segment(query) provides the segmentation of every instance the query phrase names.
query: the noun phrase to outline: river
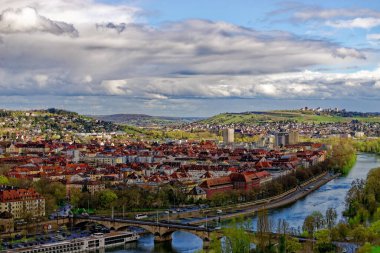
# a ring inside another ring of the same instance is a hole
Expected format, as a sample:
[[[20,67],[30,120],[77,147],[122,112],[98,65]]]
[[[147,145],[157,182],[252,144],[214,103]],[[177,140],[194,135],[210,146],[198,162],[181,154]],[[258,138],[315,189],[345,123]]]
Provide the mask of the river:
[[[289,226],[296,229],[301,228],[305,217],[314,211],[319,211],[324,214],[328,207],[334,207],[338,214],[338,220],[343,219],[342,215],[345,205],[345,197],[347,192],[350,188],[352,181],[356,179],[365,179],[371,168],[380,167],[380,156],[363,153],[357,154],[357,162],[348,175],[337,178],[324,185],[304,198],[286,207],[274,210],[269,212],[269,217],[275,224],[278,219],[284,219],[291,225]],[[172,243],[162,243],[155,245],[153,241],[153,236],[143,236],[137,243],[128,245],[128,249],[120,248],[105,251],[111,253],[141,253],[145,252],[158,253],[190,253],[195,252],[202,248],[202,240],[191,234],[179,231],[174,233]],[[256,226],[256,216],[247,219],[253,228]]]

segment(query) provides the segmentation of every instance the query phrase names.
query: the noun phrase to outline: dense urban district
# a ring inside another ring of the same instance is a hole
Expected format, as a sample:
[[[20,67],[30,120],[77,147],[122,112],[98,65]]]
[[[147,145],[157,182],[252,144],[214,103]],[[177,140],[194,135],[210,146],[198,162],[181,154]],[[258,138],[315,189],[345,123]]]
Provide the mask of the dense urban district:
[[[355,163],[357,152],[380,153],[380,115],[373,113],[359,113],[336,109],[303,108],[299,110],[263,112],[227,113],[208,118],[168,118],[161,120],[157,117],[143,117],[142,123],[138,121],[139,117],[124,116],[86,116],[58,109],[19,111],[0,110],[0,218],[1,248],[10,252],[36,252],[34,247],[75,238],[97,232],[107,233],[112,228],[101,226],[73,226],[74,219],[119,218],[121,222],[143,222],[156,221],[156,226],[164,222],[176,229],[184,229],[211,234],[207,239],[209,252],[343,252],[342,243],[352,245],[360,252],[376,252],[376,245],[380,244],[380,169],[373,169],[366,180],[354,181],[346,199],[345,221],[337,222],[337,213],[333,206],[324,214],[312,213],[305,219],[302,231],[290,232],[290,225],[285,220],[279,221],[278,229],[274,230],[273,222],[268,220],[267,209],[282,207],[307,195],[316,188],[339,176],[347,174]],[[220,229],[219,224],[221,219],[239,219],[247,215],[258,215],[257,231],[247,231],[242,222]],[[167,235],[157,234],[155,240],[171,240]],[[178,218],[191,217],[190,221],[179,225]],[[222,235],[225,241],[223,250],[219,240]],[[206,217],[216,213],[211,220]],[[127,124],[132,117],[134,124]]]

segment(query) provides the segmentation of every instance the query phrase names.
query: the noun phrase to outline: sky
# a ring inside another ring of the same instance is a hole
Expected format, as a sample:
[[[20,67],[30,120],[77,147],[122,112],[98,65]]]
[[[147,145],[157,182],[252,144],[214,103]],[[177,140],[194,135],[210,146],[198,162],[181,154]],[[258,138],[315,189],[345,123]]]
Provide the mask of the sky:
[[[380,2],[375,0],[264,1],[242,0],[195,0],[189,1],[161,0],[0,0],[0,108],[13,109],[40,109],[54,107],[89,114],[140,113],[155,115],[182,116],[209,116],[225,112],[239,112],[256,110],[293,109],[304,107],[336,107],[356,111],[380,111]]]

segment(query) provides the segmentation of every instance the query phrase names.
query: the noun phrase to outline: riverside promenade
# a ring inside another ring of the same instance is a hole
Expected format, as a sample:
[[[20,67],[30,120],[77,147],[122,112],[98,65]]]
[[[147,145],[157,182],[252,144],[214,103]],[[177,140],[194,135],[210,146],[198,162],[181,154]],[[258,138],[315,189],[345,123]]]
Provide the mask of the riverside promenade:
[[[217,215],[212,215],[205,217],[206,213],[211,213],[215,208],[203,211],[202,218],[193,220],[187,223],[194,224],[205,223],[206,221],[221,220],[226,220],[231,219],[237,217],[248,216],[252,215],[261,209],[273,209],[283,207],[293,203],[300,199],[301,199],[330,181],[340,176],[342,174],[331,174],[326,172],[282,194],[273,197],[252,202],[248,202],[226,207],[219,207],[224,209],[224,213]]]

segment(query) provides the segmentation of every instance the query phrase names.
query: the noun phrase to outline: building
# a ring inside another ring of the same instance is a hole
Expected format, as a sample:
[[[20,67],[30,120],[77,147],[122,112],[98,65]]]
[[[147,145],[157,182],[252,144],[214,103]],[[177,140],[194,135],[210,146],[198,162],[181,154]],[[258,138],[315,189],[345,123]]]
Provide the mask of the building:
[[[224,144],[229,144],[234,143],[234,129],[232,128],[226,128],[228,129],[223,129],[223,140]]]
[[[92,166],[105,165],[109,165],[113,166],[117,164],[122,164],[127,162],[125,161],[127,161],[125,156],[110,156],[100,155],[97,155],[93,156],[86,156],[82,158],[82,161]]]
[[[88,191],[91,195],[95,195],[96,192],[99,192],[105,190],[105,184],[99,181],[76,181],[72,182],[67,182],[66,185],[66,194],[69,198],[71,195],[72,188],[73,189],[77,189],[81,191]]]
[[[202,182],[199,186],[201,188],[205,191],[207,199],[211,197],[217,193],[221,193],[233,190],[249,190],[260,187],[262,185],[272,180],[271,174],[265,171],[259,172],[252,172],[232,173],[228,176],[221,177],[208,179]]]
[[[6,148],[6,152],[12,154],[18,154],[45,153],[49,152],[50,150],[49,146],[47,144],[39,143],[33,143],[29,142],[31,143],[20,143],[12,144],[8,147]]]
[[[32,188],[25,189],[7,186],[0,186],[0,212],[8,212],[16,219],[24,218],[25,216],[30,215],[36,217],[45,216],[45,199],[38,193]]]
[[[202,187],[196,186],[188,193],[188,199],[193,199],[195,201],[202,199],[206,199],[207,195],[206,191],[201,188]]]
[[[365,135],[365,133],[360,131],[359,132],[355,132],[354,136],[356,137],[354,138],[363,138]]]
[[[289,134],[289,145],[291,145],[298,144],[299,142],[299,133],[296,131],[290,131]]]
[[[279,133],[275,133],[275,146],[279,147],[280,146],[284,146],[289,145],[289,134],[286,132],[277,132]]]
[[[291,131],[289,132],[279,132],[275,134],[275,146],[282,146],[293,145],[299,143],[299,133],[295,131]]]

